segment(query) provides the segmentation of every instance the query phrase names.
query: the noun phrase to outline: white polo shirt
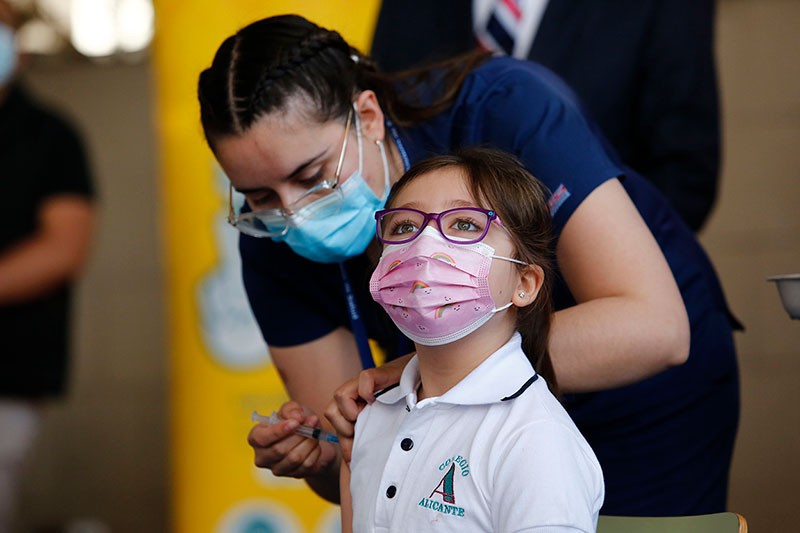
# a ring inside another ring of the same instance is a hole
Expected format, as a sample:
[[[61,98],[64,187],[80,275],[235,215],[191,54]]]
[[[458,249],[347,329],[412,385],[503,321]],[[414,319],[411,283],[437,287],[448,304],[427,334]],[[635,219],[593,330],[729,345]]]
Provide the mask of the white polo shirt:
[[[559,402],[549,391],[543,379],[537,375],[521,349],[521,335],[515,334],[508,342],[444,395],[416,402],[419,374],[416,355],[406,366],[399,385],[383,392],[373,404],[365,408],[357,419],[351,467],[351,487],[355,532],[411,532],[434,531],[473,532],[594,532],[604,496],[603,474],[595,455]]]

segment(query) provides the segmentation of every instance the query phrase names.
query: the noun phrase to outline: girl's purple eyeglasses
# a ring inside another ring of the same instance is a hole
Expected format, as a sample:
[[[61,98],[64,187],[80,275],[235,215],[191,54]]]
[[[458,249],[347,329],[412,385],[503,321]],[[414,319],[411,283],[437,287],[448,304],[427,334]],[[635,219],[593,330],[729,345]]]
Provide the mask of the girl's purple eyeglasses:
[[[491,223],[495,220],[502,228],[502,223],[493,210],[474,207],[463,207],[446,210],[439,213],[427,213],[411,208],[398,208],[381,210],[375,213],[377,238],[384,244],[402,244],[410,242],[417,238],[430,221],[434,220],[440,233],[446,240],[455,244],[472,244],[482,241],[487,234]]]

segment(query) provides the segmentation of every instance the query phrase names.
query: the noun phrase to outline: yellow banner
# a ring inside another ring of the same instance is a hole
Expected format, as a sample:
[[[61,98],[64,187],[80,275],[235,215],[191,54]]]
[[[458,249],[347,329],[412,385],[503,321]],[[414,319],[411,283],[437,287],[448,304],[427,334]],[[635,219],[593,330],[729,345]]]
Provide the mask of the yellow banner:
[[[252,410],[271,411],[285,401],[285,392],[251,316],[240,280],[236,230],[227,226],[227,180],[216,165],[202,137],[196,93],[197,75],[208,66],[223,39],[251,21],[275,14],[298,13],[323,26],[338,30],[352,45],[367,52],[378,7],[378,0],[307,0],[303,1],[207,0],[156,0],[157,31],[154,48],[159,133],[161,146],[162,206],[169,307],[170,392],[172,531],[179,532],[261,533],[322,532],[339,531],[338,509],[316,496],[301,481],[278,478],[253,466],[253,454],[246,441]]]

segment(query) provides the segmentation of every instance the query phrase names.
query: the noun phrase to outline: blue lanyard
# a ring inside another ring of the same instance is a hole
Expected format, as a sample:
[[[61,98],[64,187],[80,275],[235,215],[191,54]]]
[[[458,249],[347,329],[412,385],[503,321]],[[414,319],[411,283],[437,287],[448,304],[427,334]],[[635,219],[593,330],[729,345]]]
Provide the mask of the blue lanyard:
[[[404,167],[404,171],[408,171],[410,167],[410,159],[396,127],[391,120],[386,119],[386,125],[397,147],[403,162]],[[400,334],[397,346],[398,351],[398,355],[402,355],[408,353],[413,350],[414,347],[410,340],[405,337],[404,335]]]
[[[375,365],[364,323],[359,313],[352,285],[346,270],[344,262],[339,263],[340,272],[345,292],[351,327],[357,345],[359,356],[363,369],[375,368]]]
[[[396,128],[392,121],[386,118],[386,125],[397,147],[402,159],[404,167],[404,171],[408,171],[410,167],[410,160],[404,145]]]
[[[355,338],[362,366],[363,369],[374,368],[375,366],[364,322],[359,313],[352,284],[347,273],[344,263],[339,263],[340,272],[345,293],[352,332]],[[410,160],[404,145],[395,126],[391,121],[387,119],[386,124],[402,158],[403,164],[406,171],[410,168]]]

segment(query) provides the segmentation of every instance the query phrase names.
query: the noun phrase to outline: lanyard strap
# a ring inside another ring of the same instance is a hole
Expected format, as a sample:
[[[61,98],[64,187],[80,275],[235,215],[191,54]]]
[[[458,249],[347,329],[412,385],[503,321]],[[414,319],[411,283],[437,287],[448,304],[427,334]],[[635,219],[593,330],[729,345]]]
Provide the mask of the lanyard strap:
[[[404,171],[408,171],[410,167],[410,159],[407,152],[405,147],[395,126],[391,120],[386,119],[386,124],[388,128],[389,132],[393,139],[395,144],[397,147],[402,159],[404,167]]]
[[[353,334],[355,338],[362,366],[363,369],[374,368],[375,366],[364,322],[359,313],[352,284],[347,273],[344,262],[340,262],[339,267],[346,298],[351,328]],[[387,119],[386,123],[403,161],[404,170],[410,169],[410,160],[397,130],[393,123]]]
[[[386,118],[386,125],[397,147],[403,162],[404,167],[404,171],[408,171],[411,165],[407,151],[396,127],[390,119]],[[397,355],[403,355],[413,351],[414,347],[413,343],[400,332],[397,344]]]
[[[347,273],[344,262],[339,263],[340,272],[345,292],[351,328],[353,334],[355,338],[363,370],[364,369],[374,368],[375,365],[364,323],[359,313],[352,284]]]

